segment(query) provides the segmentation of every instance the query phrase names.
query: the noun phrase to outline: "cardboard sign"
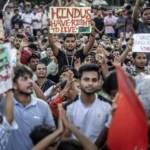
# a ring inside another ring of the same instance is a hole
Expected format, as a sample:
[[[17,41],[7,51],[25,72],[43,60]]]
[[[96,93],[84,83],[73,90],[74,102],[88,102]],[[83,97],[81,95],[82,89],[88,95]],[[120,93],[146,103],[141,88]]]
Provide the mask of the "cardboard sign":
[[[50,7],[50,12],[49,16],[50,20],[50,33],[90,33],[91,31],[91,8],[89,7]]]
[[[1,44],[0,47],[0,94],[3,93],[12,88],[12,83],[11,74],[12,70],[11,65],[11,61],[9,52],[8,48]]]
[[[3,39],[4,37],[4,33],[3,24],[2,20],[0,20],[0,39]]]
[[[133,35],[134,41],[134,43],[132,49],[133,52],[150,52],[150,34],[135,34]]]

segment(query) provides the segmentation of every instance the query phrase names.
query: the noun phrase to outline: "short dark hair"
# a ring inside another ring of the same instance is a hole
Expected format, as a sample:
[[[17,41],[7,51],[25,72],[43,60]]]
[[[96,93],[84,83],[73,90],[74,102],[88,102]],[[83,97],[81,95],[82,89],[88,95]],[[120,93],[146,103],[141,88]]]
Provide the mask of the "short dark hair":
[[[69,65],[64,65],[66,66],[63,66],[59,74],[61,75],[63,73],[70,70],[73,72],[74,76],[74,78],[78,79],[78,74],[77,70],[73,67]]]
[[[39,59],[40,61],[40,55],[36,54],[38,53],[35,53],[31,54],[28,58],[28,62],[29,64],[32,58],[35,59]]]
[[[81,79],[83,74],[83,72],[93,71],[97,72],[98,76],[98,80],[100,77],[99,69],[98,65],[94,64],[85,64],[81,66],[78,71],[78,75],[79,79]]]
[[[150,7],[145,7],[141,12],[141,16],[143,16],[144,11],[150,9]]]
[[[68,38],[73,37],[74,37],[76,41],[76,35],[74,34],[68,34],[64,37],[64,42],[66,39],[66,38],[70,37]]]
[[[30,134],[30,137],[34,145],[35,145],[43,139],[49,135],[54,132],[54,128],[48,125],[41,125],[37,126],[34,128]]]
[[[126,58],[124,62],[126,64],[129,62],[133,63],[132,62],[132,60],[127,58]]]
[[[33,73],[32,72],[28,67],[24,66],[16,66],[18,67],[14,68],[14,75],[13,82],[16,83],[17,83],[18,78],[25,75],[26,74],[31,75],[29,76],[33,76]]]
[[[58,146],[57,150],[83,150],[84,149],[81,144],[77,141],[72,139],[68,139],[68,140],[61,141],[59,145]]]
[[[36,45],[37,44],[31,43],[27,46],[31,49],[37,51],[38,49]]]
[[[16,38],[22,39],[26,37],[22,34],[18,34],[17,33]]]
[[[117,77],[116,71],[111,71],[105,79],[104,82],[103,86],[103,90],[109,95],[111,95],[111,91],[114,90],[118,90],[118,86]]]

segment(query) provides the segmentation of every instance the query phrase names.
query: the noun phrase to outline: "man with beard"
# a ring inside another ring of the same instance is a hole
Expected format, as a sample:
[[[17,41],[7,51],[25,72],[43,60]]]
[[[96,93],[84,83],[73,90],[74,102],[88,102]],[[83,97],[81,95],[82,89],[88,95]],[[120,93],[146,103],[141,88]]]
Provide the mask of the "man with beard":
[[[48,90],[51,86],[55,85],[55,83],[50,80],[49,81],[46,77],[47,69],[44,63],[39,63],[36,67],[36,72],[35,72],[37,76],[37,81],[36,82],[39,87],[40,87],[43,92],[43,93]]]
[[[97,95],[96,92],[98,89],[100,76],[99,75],[99,69],[97,65],[93,64],[86,64],[82,66],[81,66],[78,71],[79,75],[79,80],[81,92],[76,98],[68,102],[69,103],[65,106],[66,108],[66,113],[70,122],[77,128],[93,142],[96,142],[97,138],[102,134],[104,130],[108,129],[111,118],[110,112],[111,110],[111,103],[106,99],[101,96]],[[65,137],[70,135],[69,131],[66,128],[64,135]],[[75,138],[73,135],[71,136]]]
[[[140,21],[138,17],[139,13],[139,6],[141,2],[141,0],[137,0],[136,3],[133,14],[132,19],[133,17],[134,25],[135,33],[150,33],[150,7],[145,7],[141,12],[141,17],[142,21]]]
[[[54,41],[53,34],[49,34],[49,42],[55,57],[57,58],[59,66],[59,70],[60,69],[64,66],[67,65],[74,66],[74,63],[76,59],[80,58],[80,59],[82,63],[85,57],[88,53],[92,47],[94,43],[95,39],[95,26],[93,21],[92,23],[92,28],[90,36],[89,42],[86,46],[85,45],[83,49],[76,51],[76,35],[74,34],[67,34],[64,40],[65,41],[64,45],[65,49],[66,50],[62,51],[56,46]]]
[[[131,75],[135,76],[139,74],[139,73],[143,73],[147,74],[146,66],[147,60],[146,54],[143,52],[134,52],[132,55],[134,63],[134,66],[130,67],[126,67],[126,71]]]
[[[34,83],[32,79],[32,72],[27,68],[23,66],[21,67],[16,67],[14,71],[13,86],[14,98],[13,96],[14,106],[14,118],[18,125],[18,130],[17,130],[11,134],[7,145],[6,144],[6,149],[9,150],[27,150],[32,149],[33,145],[32,141],[29,137],[30,132],[32,131],[35,126],[45,124],[50,125],[53,127],[55,127],[53,119],[52,114],[47,104],[47,103],[40,99],[36,98],[31,95],[33,91]],[[3,95],[2,101],[0,105],[3,108],[5,105],[5,98]]]

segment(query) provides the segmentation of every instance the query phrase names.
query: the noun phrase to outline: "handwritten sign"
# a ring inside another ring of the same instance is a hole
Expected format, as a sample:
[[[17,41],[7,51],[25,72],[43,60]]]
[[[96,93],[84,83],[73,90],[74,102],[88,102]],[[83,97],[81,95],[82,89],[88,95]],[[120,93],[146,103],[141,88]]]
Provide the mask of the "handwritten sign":
[[[50,33],[90,33],[91,31],[91,8],[89,7],[50,7],[50,12],[49,16],[50,20]]]
[[[133,52],[150,52],[150,34],[135,34],[133,35],[134,41],[134,43],[132,49]]]
[[[5,48],[5,46],[1,44],[0,47],[0,94],[3,93],[12,88],[12,84],[11,73],[11,68],[10,64],[11,66],[11,61],[9,52],[7,48],[6,46]]]

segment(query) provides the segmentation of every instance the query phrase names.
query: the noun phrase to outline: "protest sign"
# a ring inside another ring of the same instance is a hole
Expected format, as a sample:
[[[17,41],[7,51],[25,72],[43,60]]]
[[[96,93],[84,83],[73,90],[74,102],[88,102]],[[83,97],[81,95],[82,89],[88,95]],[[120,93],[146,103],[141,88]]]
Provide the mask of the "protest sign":
[[[0,20],[0,39],[3,39],[4,37],[4,32],[2,20]]]
[[[12,84],[11,73],[11,68],[10,64],[11,66],[11,61],[9,52],[7,47],[5,47],[2,43],[0,46],[0,94],[3,93],[12,88]]]
[[[135,34],[133,35],[134,41],[134,43],[132,49],[133,52],[150,52],[150,34]]]
[[[91,31],[91,8],[89,7],[52,7],[51,6],[49,15],[50,21],[50,27],[49,32],[52,33],[90,33]]]

